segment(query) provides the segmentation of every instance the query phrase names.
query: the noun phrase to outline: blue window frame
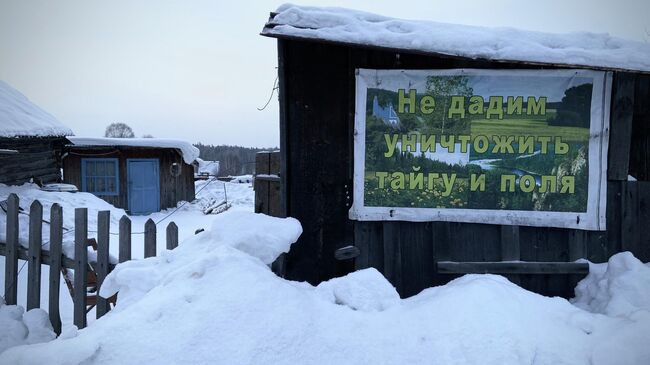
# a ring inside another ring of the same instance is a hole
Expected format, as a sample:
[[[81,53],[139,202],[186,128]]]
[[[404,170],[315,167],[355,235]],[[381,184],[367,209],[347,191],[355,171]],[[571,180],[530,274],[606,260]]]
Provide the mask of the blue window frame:
[[[117,158],[83,158],[81,164],[82,191],[92,193],[99,196],[114,196],[119,195],[119,166]]]

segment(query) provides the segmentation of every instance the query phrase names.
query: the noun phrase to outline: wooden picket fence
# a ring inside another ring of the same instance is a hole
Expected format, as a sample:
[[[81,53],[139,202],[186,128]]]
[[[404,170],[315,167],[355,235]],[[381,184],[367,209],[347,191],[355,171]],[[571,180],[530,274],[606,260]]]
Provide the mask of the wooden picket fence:
[[[0,255],[5,256],[5,271],[4,298],[7,305],[17,304],[17,286],[19,270],[19,259],[26,260],[28,277],[26,309],[40,308],[41,288],[41,265],[50,265],[48,286],[49,294],[49,318],[56,333],[61,334],[61,322],[59,304],[60,298],[61,272],[69,269],[74,270],[74,278],[70,290],[73,298],[73,323],[80,329],[87,325],[87,314],[94,304],[96,308],[96,317],[100,318],[110,310],[111,299],[101,298],[98,293],[105,278],[116,265],[109,262],[110,211],[98,211],[98,217],[96,246],[97,254],[96,262],[88,262],[88,250],[89,244],[88,233],[88,208],[76,208],[74,230],[69,230],[63,227],[63,210],[59,204],[52,204],[49,222],[43,219],[43,208],[41,203],[37,200],[32,203],[29,210],[29,226],[28,249],[19,244],[19,214],[27,214],[20,211],[18,195],[12,194],[7,199],[7,214],[6,243],[0,242]],[[131,221],[126,215],[119,220],[119,249],[118,262],[131,261],[131,234],[144,234],[144,257],[156,256],[156,223],[150,218],[145,224],[144,232],[131,233]],[[178,226],[172,221],[166,228],[166,249],[171,250],[178,246]],[[63,235],[74,234],[74,258],[66,257],[62,251]],[[42,226],[44,222],[50,226],[49,250],[43,250]],[[91,283],[93,293],[88,292],[89,282],[89,272],[92,279],[96,279],[96,284]]]

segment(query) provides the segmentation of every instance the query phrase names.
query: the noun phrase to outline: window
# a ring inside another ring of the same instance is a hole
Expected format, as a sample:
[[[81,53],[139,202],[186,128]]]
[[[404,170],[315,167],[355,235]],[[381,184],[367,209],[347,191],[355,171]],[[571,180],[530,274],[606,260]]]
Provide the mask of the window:
[[[82,191],[89,192],[98,195],[119,195],[119,184],[118,159],[114,158],[90,158],[88,159],[82,159],[81,175],[82,179]]]

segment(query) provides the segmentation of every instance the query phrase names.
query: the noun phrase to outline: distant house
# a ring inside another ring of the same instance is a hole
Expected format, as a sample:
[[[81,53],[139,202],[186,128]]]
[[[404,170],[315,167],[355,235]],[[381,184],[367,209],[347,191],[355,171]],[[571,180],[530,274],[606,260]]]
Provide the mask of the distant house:
[[[40,184],[60,181],[61,156],[63,147],[67,142],[66,136],[71,136],[73,132],[51,115],[33,103],[22,94],[3,81],[0,81],[0,183],[11,185],[16,185],[31,181]]]
[[[382,107],[379,103],[376,95],[373,100],[373,104],[372,115],[384,121],[384,123],[395,127],[399,126],[400,123],[400,119],[396,113],[391,102],[389,102],[388,106]]]
[[[193,164],[194,168],[195,180],[206,180],[211,177],[215,177],[218,175],[220,167],[220,161],[214,161],[204,160],[198,157]]]
[[[187,142],[169,139],[145,138],[88,138],[70,137],[70,144],[65,147],[66,155],[63,162],[64,182],[76,185],[80,191],[92,193],[115,206],[129,211],[131,215],[147,214],[176,206],[181,201],[191,201],[195,199],[194,176],[194,164],[199,155],[198,149]]]

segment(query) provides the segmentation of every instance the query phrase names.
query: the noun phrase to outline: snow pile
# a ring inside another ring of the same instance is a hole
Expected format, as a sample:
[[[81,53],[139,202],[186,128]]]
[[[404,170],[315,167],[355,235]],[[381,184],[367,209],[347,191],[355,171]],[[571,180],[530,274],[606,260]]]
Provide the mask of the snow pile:
[[[50,341],[57,338],[49,321],[48,313],[41,309],[33,309],[25,313],[21,306],[11,305],[5,305],[3,300],[0,299],[0,353],[11,347],[19,345],[40,343]]]
[[[294,37],[390,48],[473,58],[479,58],[504,61],[522,61],[542,63],[574,65],[644,71],[650,71],[650,44],[626,40],[608,35],[579,32],[564,34],[555,34],[520,30],[512,28],[495,28],[459,25],[426,21],[401,20],[359,11],[337,8],[297,6],[286,4],[277,9],[277,14],[266,25],[262,32],[263,36]]]
[[[117,308],[78,333],[48,343],[10,348],[0,355],[0,364],[180,364],[550,364],[650,364],[650,350],[646,342],[650,335],[650,317],[640,310],[633,318],[606,316],[585,311],[560,298],[548,298],[524,290],[498,275],[467,275],[444,286],[428,289],[409,299],[399,300],[387,281],[371,268],[323,283],[317,287],[277,278],[259,258],[270,258],[269,252],[280,253],[301,233],[295,220],[225,213],[209,232],[202,233],[184,242],[176,249],[158,257],[121,264],[110,275],[101,295],[109,295],[119,289]]]
[[[214,161],[204,160],[200,158],[196,158],[196,162],[198,163],[198,175],[218,176],[220,165],[220,161]]]
[[[24,136],[35,137],[58,136],[69,136],[74,133],[54,117],[33,103],[18,91],[13,88],[4,81],[0,80],[0,137],[19,137]]]
[[[59,204],[63,210],[63,253],[69,257],[74,257],[74,214],[75,208],[88,208],[88,223],[89,237],[96,237],[97,217],[98,211],[105,210],[111,211],[111,224],[117,226],[121,217],[126,214],[124,210],[115,207],[92,194],[88,193],[50,192],[41,190],[36,184],[26,183],[19,186],[11,186],[0,184],[0,201],[7,199],[11,192],[19,196],[19,206],[23,209],[23,213],[19,215],[19,241],[22,246],[28,247],[29,229],[29,215],[30,207],[34,200],[38,200],[43,205],[43,219],[49,222],[51,206],[55,203]],[[0,242],[6,242],[6,213],[0,210]],[[42,238],[44,242],[42,249],[49,250],[49,223],[43,222]],[[91,260],[96,257],[94,252],[89,251]]]
[[[162,148],[169,148],[176,149],[180,151],[186,164],[192,164],[199,156],[199,150],[189,142],[181,140],[157,138],[106,138],[84,137],[70,137],[69,140],[76,146],[111,146],[115,147],[120,146],[139,147]]]
[[[590,264],[590,274],[578,284],[575,290],[576,296],[572,301],[574,305],[594,313],[600,313],[612,316],[630,316],[639,311],[650,313],[650,263],[644,264],[627,251],[612,256],[607,264]]]

